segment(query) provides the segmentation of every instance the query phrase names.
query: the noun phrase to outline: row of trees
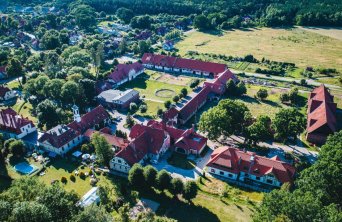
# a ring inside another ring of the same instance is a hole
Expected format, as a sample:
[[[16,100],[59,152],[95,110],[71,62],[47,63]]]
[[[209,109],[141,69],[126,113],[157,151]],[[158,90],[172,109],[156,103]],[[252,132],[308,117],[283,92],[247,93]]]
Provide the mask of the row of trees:
[[[139,164],[135,164],[129,171],[128,179],[131,186],[135,189],[140,191],[155,188],[161,191],[168,190],[175,198],[178,195],[182,195],[185,200],[191,201],[191,199],[195,198],[197,194],[197,184],[193,181],[188,181],[184,184],[182,180],[178,178],[172,178],[170,174],[166,171],[162,170],[158,172],[154,167],[150,165],[143,167]]]
[[[200,131],[205,132],[209,139],[217,139],[223,136],[229,136],[233,134],[238,135],[242,135],[246,137],[246,142],[255,143],[272,138],[273,136],[273,132],[275,132],[274,136],[278,140],[285,141],[290,138],[295,138],[305,130],[305,117],[296,108],[282,109],[280,110],[272,121],[268,116],[260,116],[254,120],[245,104],[227,99],[225,100],[221,100],[217,106],[210,109],[202,114],[199,123],[199,127]]]

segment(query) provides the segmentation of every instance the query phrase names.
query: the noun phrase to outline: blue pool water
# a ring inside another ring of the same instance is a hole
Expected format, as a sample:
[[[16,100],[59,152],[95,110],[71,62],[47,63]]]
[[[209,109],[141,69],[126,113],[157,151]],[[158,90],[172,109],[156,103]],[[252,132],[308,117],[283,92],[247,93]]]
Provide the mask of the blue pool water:
[[[23,163],[18,163],[18,164],[14,166],[15,170],[23,174],[30,174],[36,170],[37,169],[33,166],[25,162],[21,162]]]

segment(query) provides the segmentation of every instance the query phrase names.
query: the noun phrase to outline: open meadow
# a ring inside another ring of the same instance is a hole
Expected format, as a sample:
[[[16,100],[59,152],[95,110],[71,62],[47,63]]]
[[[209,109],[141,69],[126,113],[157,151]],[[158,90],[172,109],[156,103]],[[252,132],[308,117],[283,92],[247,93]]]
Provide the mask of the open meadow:
[[[285,62],[291,62],[300,67],[312,66],[315,67],[334,68],[342,70],[342,41],[322,34],[301,29],[301,28],[274,29],[270,28],[256,28],[252,29],[247,29],[228,31],[221,33],[207,33],[195,31],[191,32],[181,41],[177,43],[176,48],[179,49],[179,53],[183,56],[190,51],[196,51],[200,53],[207,53],[222,54],[234,56],[244,56],[248,54],[252,54],[258,59],[266,58],[271,60]]]

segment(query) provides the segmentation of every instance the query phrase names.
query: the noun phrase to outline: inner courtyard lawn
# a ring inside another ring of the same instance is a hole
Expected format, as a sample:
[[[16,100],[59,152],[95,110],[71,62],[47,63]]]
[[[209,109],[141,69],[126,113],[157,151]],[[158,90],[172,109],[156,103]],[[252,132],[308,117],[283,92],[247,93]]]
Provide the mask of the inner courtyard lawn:
[[[157,90],[161,90],[165,89],[170,90],[175,92],[175,96],[179,94],[183,88],[187,88],[188,92],[191,90],[189,86],[184,86],[162,82],[156,80],[152,80],[149,75],[144,75],[124,84],[119,88],[124,89],[134,89],[140,92],[140,97],[145,99],[146,100],[150,100],[161,103],[168,100],[172,101],[172,97],[170,98],[157,96],[156,94]]]

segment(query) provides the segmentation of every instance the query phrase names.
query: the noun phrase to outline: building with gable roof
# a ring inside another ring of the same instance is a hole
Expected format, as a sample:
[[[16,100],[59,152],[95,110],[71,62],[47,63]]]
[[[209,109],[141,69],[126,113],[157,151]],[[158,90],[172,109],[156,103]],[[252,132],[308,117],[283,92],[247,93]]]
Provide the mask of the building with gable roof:
[[[0,86],[0,101],[5,101],[15,98],[17,96],[16,91],[12,90],[7,87],[3,86]]]
[[[225,146],[214,150],[207,164],[207,172],[222,177],[247,183],[251,185],[264,185],[272,187],[279,187],[285,183],[292,183],[295,175],[295,167],[285,162],[280,161],[278,157],[268,158],[256,155],[251,152],[245,152],[235,148]]]
[[[214,77],[228,69],[227,65],[218,63],[201,61],[199,60],[190,59],[175,57],[164,55],[160,55],[149,53],[145,53],[142,58],[142,62],[145,67],[151,69],[155,69],[168,72],[176,72],[186,74],[191,74],[209,77]]]
[[[82,116],[80,116],[78,108],[75,104],[72,108],[74,116],[74,121],[66,125],[59,125],[46,132],[40,137],[38,139],[38,145],[46,150],[50,151],[62,156],[79,144],[83,141],[84,137],[84,133],[89,129],[101,128],[105,126],[110,120],[109,115],[105,109],[101,105],[95,108]]]
[[[97,101],[98,99],[99,103],[107,107],[121,110],[128,109],[131,103],[133,102],[138,103],[140,98],[139,96],[139,92],[136,90],[132,89],[128,89],[124,91],[110,89],[102,92],[97,96]]]
[[[141,63],[137,62],[130,64],[118,64],[116,68],[108,77],[110,82],[114,84],[114,87],[117,87],[123,84],[124,83],[132,80],[144,72],[144,67]]]
[[[8,109],[4,109],[0,110],[0,131],[4,136],[6,138],[10,138],[21,139],[31,133],[36,132],[37,129],[32,121],[17,114],[17,112],[10,108],[6,108]]]
[[[333,133],[337,131],[337,124],[336,113],[337,105],[334,101],[334,97],[330,93],[326,87],[322,83],[322,85],[314,89],[310,94],[308,102],[307,119],[307,133],[306,138],[309,142],[320,145],[324,144],[328,136]]]

